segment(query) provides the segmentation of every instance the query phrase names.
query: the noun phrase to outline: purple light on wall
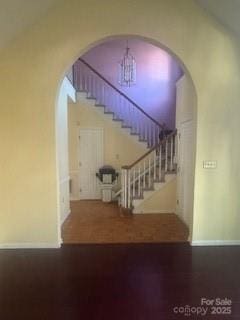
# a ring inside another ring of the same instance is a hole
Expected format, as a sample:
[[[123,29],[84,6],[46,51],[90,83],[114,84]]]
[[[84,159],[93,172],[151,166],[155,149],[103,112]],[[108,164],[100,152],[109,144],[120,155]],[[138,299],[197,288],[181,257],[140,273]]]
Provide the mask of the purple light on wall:
[[[136,85],[129,87],[123,87],[118,84],[118,64],[124,54],[126,45],[126,39],[118,39],[109,41],[99,45],[88,51],[83,58],[107,79],[134,101],[150,115],[158,121],[166,123],[169,128],[175,128],[176,98],[176,81],[183,73],[177,62],[165,51],[151,44],[135,38],[130,38],[128,41],[131,52],[135,58],[137,65],[137,78]]]

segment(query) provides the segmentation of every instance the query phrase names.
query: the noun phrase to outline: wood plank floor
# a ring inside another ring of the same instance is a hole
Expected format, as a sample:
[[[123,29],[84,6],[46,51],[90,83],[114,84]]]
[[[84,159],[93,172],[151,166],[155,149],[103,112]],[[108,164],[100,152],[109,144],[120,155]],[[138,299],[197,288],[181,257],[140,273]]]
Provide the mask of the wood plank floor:
[[[0,250],[0,320],[123,320],[180,320],[184,319],[195,320],[199,319],[214,320],[240,320],[240,251],[239,247],[192,247],[187,244],[117,244],[113,245],[63,245],[61,249]],[[196,311],[189,316],[174,313],[174,308],[187,306],[200,307],[202,298],[212,299],[221,298],[232,299],[231,314],[223,314],[211,315],[210,306],[205,316],[196,316]]]
[[[186,242],[188,238],[188,229],[175,214],[150,214],[122,215],[119,210],[118,206],[114,203],[104,203],[100,201],[75,201],[71,203],[71,213],[64,223],[62,229],[62,237],[64,243],[137,243],[160,242]]]

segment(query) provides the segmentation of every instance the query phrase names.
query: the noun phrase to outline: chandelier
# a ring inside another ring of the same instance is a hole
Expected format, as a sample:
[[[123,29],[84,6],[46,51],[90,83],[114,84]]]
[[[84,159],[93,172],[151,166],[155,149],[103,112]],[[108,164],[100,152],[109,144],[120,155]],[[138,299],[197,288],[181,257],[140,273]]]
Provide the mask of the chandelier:
[[[135,60],[133,56],[130,52],[130,48],[128,46],[128,42],[127,45],[125,53],[122,60],[120,61],[119,66],[119,83],[121,86],[125,86],[129,87],[135,84],[136,84],[136,64]]]

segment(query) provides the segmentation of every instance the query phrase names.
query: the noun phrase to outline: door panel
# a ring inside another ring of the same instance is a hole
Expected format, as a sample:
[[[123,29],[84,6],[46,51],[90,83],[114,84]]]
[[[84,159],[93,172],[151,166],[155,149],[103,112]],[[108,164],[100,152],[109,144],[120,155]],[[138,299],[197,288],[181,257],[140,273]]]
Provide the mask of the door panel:
[[[187,224],[190,225],[191,221],[193,206],[193,197],[194,165],[194,161],[193,128],[193,120],[184,122],[180,126],[179,151],[178,168],[179,166],[178,175],[177,195],[178,197],[178,213]]]
[[[100,199],[101,195],[99,182],[96,176],[96,174],[101,166],[103,165],[103,129],[85,129],[81,128],[79,134],[79,167],[80,175],[79,173],[80,184],[80,199]]]

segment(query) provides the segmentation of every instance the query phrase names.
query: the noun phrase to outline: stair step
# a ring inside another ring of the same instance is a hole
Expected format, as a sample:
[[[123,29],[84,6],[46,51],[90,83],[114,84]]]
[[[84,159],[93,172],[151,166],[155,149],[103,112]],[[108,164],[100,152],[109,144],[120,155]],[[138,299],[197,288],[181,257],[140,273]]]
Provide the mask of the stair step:
[[[139,134],[135,132],[131,132],[130,134],[135,136],[139,136]]]
[[[125,120],[122,119],[114,118],[111,120],[118,122],[123,122]]]
[[[92,96],[87,96],[86,99],[91,100],[96,100],[96,98]]]
[[[132,127],[131,126],[123,125],[122,124],[122,128],[124,128],[131,129]]]
[[[109,114],[114,115],[114,112],[108,111],[104,111],[104,114]]]
[[[95,104],[95,107],[101,107],[105,108],[105,105],[101,104]]]

